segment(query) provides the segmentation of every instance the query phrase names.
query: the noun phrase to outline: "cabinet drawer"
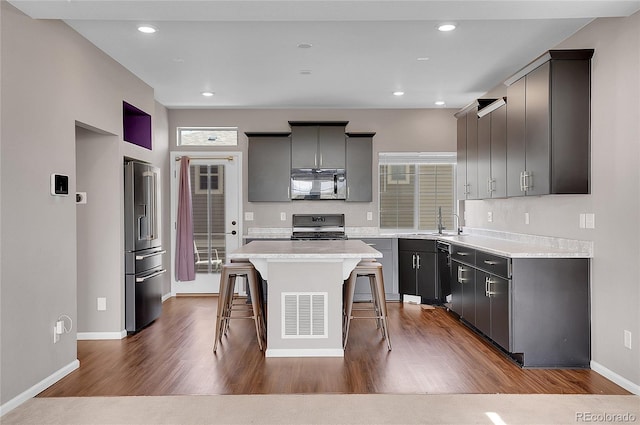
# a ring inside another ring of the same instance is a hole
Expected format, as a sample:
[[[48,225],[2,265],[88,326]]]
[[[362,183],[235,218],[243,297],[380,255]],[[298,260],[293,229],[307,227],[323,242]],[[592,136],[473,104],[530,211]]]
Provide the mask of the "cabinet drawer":
[[[392,238],[382,238],[378,239],[362,239],[363,242],[369,245],[373,248],[379,251],[386,251],[384,250],[390,251],[392,250],[393,242]]]
[[[436,252],[436,240],[424,239],[398,239],[398,249],[403,251],[407,251]]]
[[[509,267],[510,259],[481,251],[476,251],[476,266],[481,269],[493,274],[507,278],[510,278]]]
[[[466,247],[454,245],[451,245],[451,259],[471,265],[475,266],[476,262],[476,252],[474,249]]]

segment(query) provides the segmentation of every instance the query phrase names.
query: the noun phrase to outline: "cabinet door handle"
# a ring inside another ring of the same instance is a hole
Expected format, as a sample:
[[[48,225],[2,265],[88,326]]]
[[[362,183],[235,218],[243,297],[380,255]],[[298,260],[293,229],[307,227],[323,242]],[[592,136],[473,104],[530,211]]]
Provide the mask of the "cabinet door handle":
[[[323,156],[321,152],[320,157],[320,168],[323,164]]]
[[[416,255],[417,259],[417,267],[415,268],[419,269],[420,267],[420,255],[418,255],[420,254]]]
[[[489,297],[489,277],[485,277],[485,296],[488,297]]]
[[[460,256],[467,256],[470,254],[466,252],[458,252],[457,254]]]
[[[467,270],[463,267],[459,267],[458,270],[458,282],[462,284],[467,280],[463,277],[463,273]]]
[[[528,190],[532,190],[533,188],[533,179],[532,172],[525,172],[525,189]]]
[[[484,260],[484,263],[488,265],[496,265],[500,263],[496,261]]]
[[[314,154],[314,167],[317,167],[318,166],[317,159],[317,154],[318,153]]]
[[[416,256],[414,253],[412,256],[412,268],[415,269],[416,267]]]
[[[496,294],[495,293],[491,288],[492,284],[497,283],[489,277],[486,277],[486,296],[489,297],[490,297]]]
[[[520,175],[520,189],[521,191],[525,191],[525,187],[524,176],[525,172],[521,172]]]

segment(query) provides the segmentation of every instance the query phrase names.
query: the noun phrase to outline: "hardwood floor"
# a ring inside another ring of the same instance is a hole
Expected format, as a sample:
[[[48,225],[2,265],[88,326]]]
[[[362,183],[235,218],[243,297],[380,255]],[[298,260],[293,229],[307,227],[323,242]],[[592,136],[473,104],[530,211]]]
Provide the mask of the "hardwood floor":
[[[165,301],[161,318],[138,334],[119,340],[78,342],[78,356],[80,368],[41,393],[40,397],[78,396],[234,394],[349,393],[387,393],[402,394],[441,393],[475,393],[630,394],[625,390],[590,370],[522,369],[484,340],[462,325],[444,309],[423,310],[420,306],[389,303],[390,333],[393,350],[389,352],[371,320],[357,320],[353,322],[344,358],[266,358],[258,348],[251,320],[233,322],[229,333],[216,353],[212,353],[217,297],[177,297]]]

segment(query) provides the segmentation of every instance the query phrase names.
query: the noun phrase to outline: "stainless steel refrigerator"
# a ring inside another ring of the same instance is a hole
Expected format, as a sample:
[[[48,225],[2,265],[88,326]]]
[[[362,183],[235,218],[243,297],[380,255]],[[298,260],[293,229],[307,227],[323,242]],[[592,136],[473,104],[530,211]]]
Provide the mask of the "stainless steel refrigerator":
[[[124,168],[125,251],[125,326],[128,333],[133,334],[148,325],[160,316],[162,308],[162,275],[167,271],[163,267],[163,255],[166,251],[162,247],[159,231],[160,226],[159,217],[160,206],[159,202],[160,178],[159,169],[148,164],[135,161],[126,161]]]

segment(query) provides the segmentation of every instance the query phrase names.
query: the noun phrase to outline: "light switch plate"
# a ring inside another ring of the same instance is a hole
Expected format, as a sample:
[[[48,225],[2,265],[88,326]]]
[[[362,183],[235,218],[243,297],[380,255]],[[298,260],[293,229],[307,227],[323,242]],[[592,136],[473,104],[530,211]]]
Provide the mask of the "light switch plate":
[[[367,212],[367,219],[368,221],[372,221],[373,220],[373,216],[372,212]]]
[[[254,219],[254,213],[252,212],[246,212],[245,211],[244,216],[245,221],[253,221]]]
[[[583,229],[586,228],[586,214],[584,213],[580,213],[579,216],[579,228]]]
[[[595,214],[593,213],[589,213],[585,214],[585,227],[589,229],[594,229],[595,227]]]
[[[526,225],[529,225],[530,223],[530,216],[528,212],[525,212],[524,215],[524,220]]]
[[[280,215],[280,220],[282,221],[286,221],[286,212],[281,212]]]
[[[493,222],[493,213],[491,212],[487,212],[487,221],[489,222]]]
[[[98,297],[97,300],[97,310],[100,311],[106,311],[107,307],[106,306],[106,298],[104,297]]]

